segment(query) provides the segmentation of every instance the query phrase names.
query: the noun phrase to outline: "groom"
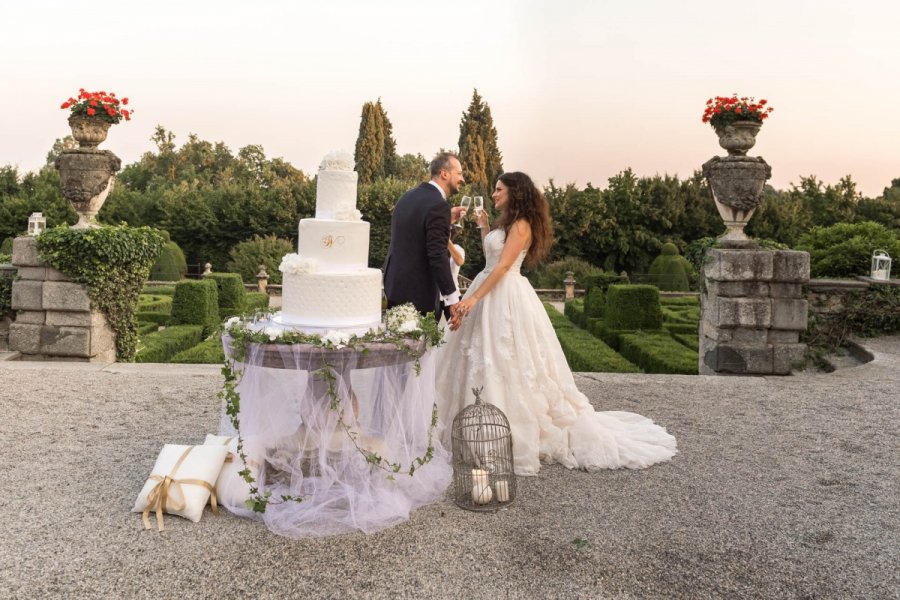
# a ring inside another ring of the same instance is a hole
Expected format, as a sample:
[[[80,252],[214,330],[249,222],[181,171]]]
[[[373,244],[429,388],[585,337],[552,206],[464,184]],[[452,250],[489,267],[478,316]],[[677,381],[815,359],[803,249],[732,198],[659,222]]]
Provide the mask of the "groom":
[[[436,320],[440,318],[442,305],[451,307],[460,300],[451,272],[447,247],[451,223],[466,211],[461,207],[450,208],[446,198],[456,193],[465,182],[459,158],[453,152],[440,152],[430,163],[431,180],[405,193],[397,203],[392,213],[390,246],[384,265],[384,287],[389,307],[411,302],[421,314],[434,313]]]

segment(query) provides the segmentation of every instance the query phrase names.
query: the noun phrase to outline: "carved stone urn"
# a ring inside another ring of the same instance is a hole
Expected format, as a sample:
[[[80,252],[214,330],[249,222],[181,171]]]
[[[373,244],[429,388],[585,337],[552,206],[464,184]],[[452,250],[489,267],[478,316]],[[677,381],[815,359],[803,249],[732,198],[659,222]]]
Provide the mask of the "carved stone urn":
[[[719,138],[719,143],[721,147],[727,151],[729,156],[745,156],[750,149],[755,145],[756,136],[760,129],[762,124],[758,122],[748,121],[738,121],[714,129]]]
[[[73,115],[69,117],[68,122],[71,128],[73,137],[79,144],[79,148],[95,148],[101,143],[106,140],[109,129],[112,123],[99,118]]]
[[[721,157],[716,156],[702,165],[702,171],[708,182],[717,208],[727,228],[727,232],[718,239],[724,246],[739,247],[753,246],[756,244],[743,232],[744,228],[761,202],[764,184],[771,176],[771,167],[760,157],[735,156]]]
[[[110,151],[89,147],[63,151],[54,163],[60,174],[62,194],[68,199],[79,216],[79,221],[73,228],[99,227],[94,220],[112,188],[115,174],[121,168],[121,160]]]

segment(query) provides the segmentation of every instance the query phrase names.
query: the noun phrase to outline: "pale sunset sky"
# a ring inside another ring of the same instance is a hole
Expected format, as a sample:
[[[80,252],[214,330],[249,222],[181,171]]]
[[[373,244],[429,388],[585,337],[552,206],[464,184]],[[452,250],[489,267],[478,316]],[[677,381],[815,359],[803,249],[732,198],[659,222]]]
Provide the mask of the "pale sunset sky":
[[[0,53],[4,93],[0,94],[0,165],[17,165],[21,172],[39,169],[55,139],[70,133],[60,104],[81,87],[130,97],[135,119],[112,127],[105,145],[129,164],[154,147],[150,138],[157,123],[174,132],[179,146],[191,132],[210,142],[222,141],[234,152],[249,144],[261,144],[269,158],[282,157],[311,176],[328,151],[354,148],[363,103],[380,98],[392,122],[398,151],[431,156],[440,149],[457,147],[460,119],[476,87],[492,109],[505,169],[529,172],[540,183],[606,186],[608,178],[630,166],[638,175],[670,174],[685,178],[712,156],[723,153],[711,128],[700,121],[707,97],[733,93],[767,99],[776,110],[763,126],[751,155],[763,156],[773,168],[772,185],[783,190],[811,173],[830,185],[849,173],[865,195],[876,196],[900,174],[900,43],[896,34],[900,5],[891,2],[822,0],[735,2],[682,1],[492,0],[448,2],[346,0],[296,1],[167,0],[118,2],[32,0],[4,4]]]

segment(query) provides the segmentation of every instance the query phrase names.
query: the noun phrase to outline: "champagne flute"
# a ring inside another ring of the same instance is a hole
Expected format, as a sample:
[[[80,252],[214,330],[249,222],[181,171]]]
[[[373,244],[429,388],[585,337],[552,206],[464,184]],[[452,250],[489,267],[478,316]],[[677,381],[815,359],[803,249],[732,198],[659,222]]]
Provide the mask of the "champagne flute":
[[[460,206],[464,208],[467,213],[472,200],[470,196],[463,196],[460,202]],[[464,215],[460,215],[458,222],[454,226],[459,228],[463,228],[463,221]]]
[[[474,210],[476,218],[480,217],[483,210],[483,196],[474,196]]]

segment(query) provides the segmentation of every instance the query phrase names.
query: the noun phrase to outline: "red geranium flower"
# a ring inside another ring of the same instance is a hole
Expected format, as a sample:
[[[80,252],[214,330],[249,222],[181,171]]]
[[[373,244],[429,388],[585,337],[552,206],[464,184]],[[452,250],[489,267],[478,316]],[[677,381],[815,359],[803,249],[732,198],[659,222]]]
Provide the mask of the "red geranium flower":
[[[120,122],[123,118],[130,121],[133,110],[124,111],[120,109],[120,104],[128,105],[128,98],[124,98],[120,101],[113,92],[108,93],[104,91],[92,92],[87,92],[84,88],[80,88],[77,100],[71,97],[61,105],[61,109],[69,109],[72,116],[85,116],[97,118],[114,124]]]
[[[753,97],[738,97],[736,93],[731,96],[717,96],[713,99],[708,100],[703,116],[703,122],[708,123],[715,128],[723,127],[737,121],[745,121],[762,123],[774,109],[767,106],[768,101],[764,99],[757,103]]]

